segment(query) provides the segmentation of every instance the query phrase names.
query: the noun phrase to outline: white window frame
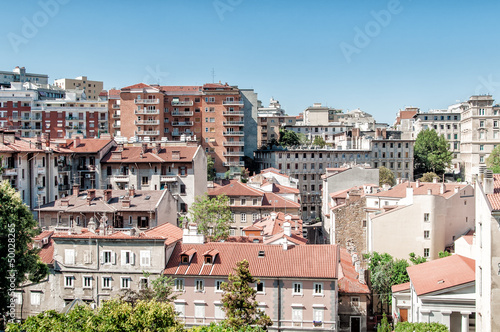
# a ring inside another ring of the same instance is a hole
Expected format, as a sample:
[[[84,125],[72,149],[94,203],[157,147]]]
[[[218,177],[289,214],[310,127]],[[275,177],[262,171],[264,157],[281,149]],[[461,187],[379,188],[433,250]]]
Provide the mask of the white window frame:
[[[430,248],[424,248],[424,253],[423,257],[425,258],[429,258],[430,256]]]
[[[87,275],[83,275],[85,276],[82,276],[82,288],[85,289],[92,289],[93,281],[93,280],[92,276]],[[90,280],[90,285],[86,285],[86,280]]]
[[[174,301],[175,311],[177,312],[179,317],[185,317],[185,313],[186,303],[185,301]]]
[[[149,278],[145,277],[140,277],[139,282],[139,289],[147,289],[149,286]],[[146,287],[143,286],[143,281],[146,280]]]
[[[313,322],[317,323],[321,322],[321,326],[323,325],[324,317],[324,308],[322,307],[314,307],[313,305]],[[316,324],[315,326],[317,326]]]
[[[254,222],[258,220],[259,218],[259,214],[257,213],[253,213],[252,216],[252,221]]]
[[[214,287],[215,292],[218,293],[222,293],[223,291],[221,287],[221,286],[224,281],[225,280],[215,280]]]
[[[112,281],[113,281],[112,277],[108,276],[103,276],[102,279],[102,289],[111,289],[112,287]],[[108,280],[108,284],[107,286],[105,280]]]
[[[218,320],[222,320],[226,318],[225,316],[225,312],[224,312],[222,303],[220,302],[214,302],[214,318]]]
[[[134,253],[130,250],[121,250],[121,265],[123,266],[127,266],[134,265],[135,261]],[[128,263],[127,260],[127,253],[128,255]]]
[[[195,282],[195,292],[204,292],[205,290],[204,280],[202,279],[196,279]]]
[[[324,292],[323,283],[314,283],[313,286],[313,295],[316,296],[324,296]]]
[[[140,266],[151,266],[151,251],[149,250],[141,250],[140,253]]]
[[[293,282],[292,287],[292,295],[303,295],[303,286],[302,282]],[[298,293],[297,291],[298,288]]]
[[[130,289],[132,280],[131,277],[127,276],[121,276],[120,279],[120,289]]]
[[[22,305],[23,301],[23,299],[22,292],[15,292],[14,291],[13,296],[15,300],[14,303],[17,305]]]
[[[41,304],[41,296],[42,292],[32,291],[31,290],[30,297],[30,303],[31,305],[35,305],[37,306]]]
[[[113,251],[109,250],[104,250],[102,251],[101,264],[115,264],[116,262],[115,256]],[[108,253],[109,255],[109,261],[106,257]]]
[[[64,288],[74,288],[74,276],[72,275],[65,275],[64,278]]]
[[[352,297],[350,298],[351,306],[354,307],[359,308],[360,306],[360,297]]]
[[[205,310],[206,304],[204,303],[195,303],[195,310],[194,317],[197,319],[205,319]]]
[[[65,249],[65,253],[64,264],[67,265],[75,265],[75,255],[76,257],[75,249]]]
[[[183,292],[185,289],[185,280],[182,278],[176,278],[174,282],[174,290],[177,291]]]
[[[293,326],[302,326],[303,320],[303,306],[292,306],[292,320]],[[296,324],[299,323],[298,325]]]
[[[246,223],[246,213],[242,213],[244,212],[240,213],[240,222],[242,223]]]

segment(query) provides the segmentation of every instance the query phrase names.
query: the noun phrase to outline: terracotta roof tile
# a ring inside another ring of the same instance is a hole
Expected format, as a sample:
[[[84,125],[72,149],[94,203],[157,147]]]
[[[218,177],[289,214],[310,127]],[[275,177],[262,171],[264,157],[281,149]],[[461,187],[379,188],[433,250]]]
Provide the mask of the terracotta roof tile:
[[[309,241],[308,240],[302,237],[295,234],[291,234],[291,236],[288,236],[283,233],[285,232],[280,232],[264,240],[265,245],[266,244],[272,244],[278,240],[284,238],[291,242],[296,244],[299,245],[305,244]]]
[[[48,264],[52,264],[53,262],[54,248],[54,244],[52,238],[49,238],[47,244],[42,247],[39,253],[40,258],[43,263]]]
[[[218,242],[211,242],[204,244],[184,244],[178,242],[164,271],[165,275],[189,275],[196,276],[201,275],[226,276],[230,273],[234,273],[235,264],[245,259],[249,261],[250,273],[257,278],[268,277],[284,277],[332,279],[337,277],[337,245],[314,245],[296,246],[283,251],[282,246],[257,244]],[[211,269],[203,269],[204,261],[201,254],[211,249],[217,249],[219,252]],[[180,253],[190,249],[195,249],[196,253],[189,265],[180,263]],[[259,257],[259,252],[263,252],[263,256]]]
[[[418,296],[425,294],[475,281],[475,260],[459,255],[450,256],[424,263],[408,267],[407,270],[412,284]]]
[[[113,159],[112,156],[113,152],[117,151],[118,147],[113,147],[103,158],[101,162],[106,163],[122,163],[126,162],[133,163],[137,163],[180,162],[191,162],[199,146],[179,146],[161,147],[157,154],[153,152],[153,147],[148,147],[145,153],[141,156],[142,147],[138,146],[124,146],[120,159]],[[179,151],[179,159],[173,159],[173,151]]]
[[[399,284],[397,285],[393,285],[391,288],[393,293],[396,292],[406,291],[410,289],[410,282],[406,282],[406,283]]]
[[[111,139],[87,139],[81,138],[78,146],[76,146],[74,139],[70,139],[66,140],[66,148],[70,150],[75,153],[97,153],[108,146],[115,142]]]
[[[359,275],[352,263],[351,253],[350,255],[346,248],[340,248],[340,263],[341,271],[339,271],[339,292],[343,293],[368,294],[370,293],[368,286],[359,282]]]
[[[441,183],[436,183],[420,182],[419,188],[416,186],[416,182],[411,182],[410,185],[413,189],[414,195],[427,195],[429,190],[431,190],[432,195],[439,195],[448,198],[454,195],[454,188],[458,186],[460,190],[467,186],[467,184],[461,184],[449,183],[445,184],[445,189],[444,194],[440,194]],[[402,198],[406,197],[406,189],[408,186],[408,182],[404,182],[393,187],[389,190],[371,194],[367,196],[384,197]]]
[[[229,184],[208,189],[208,196],[217,196],[223,194],[230,196],[248,196],[261,197],[265,194],[263,191],[253,188],[246,184],[240,182],[236,180],[230,180]]]
[[[500,211],[500,174],[493,174],[494,184],[494,189],[493,194],[488,194],[487,197],[490,203],[493,210],[494,211]]]

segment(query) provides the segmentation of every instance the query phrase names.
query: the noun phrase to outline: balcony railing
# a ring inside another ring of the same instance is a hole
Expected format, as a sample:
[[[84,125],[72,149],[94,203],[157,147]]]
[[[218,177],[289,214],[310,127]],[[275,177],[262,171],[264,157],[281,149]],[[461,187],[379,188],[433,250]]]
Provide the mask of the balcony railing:
[[[5,169],[3,173],[4,176],[13,176],[18,175],[18,168],[11,168],[9,169]]]
[[[238,151],[240,152],[225,152],[224,151],[223,156],[244,156],[244,152]]]
[[[227,101],[223,101],[223,105],[230,106],[243,106],[244,104],[245,103],[241,100],[237,101],[239,100],[230,101],[226,100]]]
[[[191,121],[185,121],[183,122],[172,122],[172,126],[192,126],[193,124],[193,122]]]
[[[227,136],[244,136],[244,132],[242,131],[227,131],[222,133],[224,134],[222,135]]]
[[[112,113],[112,118],[115,119],[119,119],[120,118],[120,114],[114,113],[113,115]]]
[[[242,111],[224,111],[223,114],[225,116],[244,116],[244,112]]]
[[[120,105],[118,104],[113,104],[112,108],[115,109],[119,109],[120,107]]]
[[[112,178],[113,181],[118,182],[128,182],[129,180],[129,176],[127,175],[114,175]]]
[[[83,118],[79,119],[81,118],[70,116],[65,117],[66,120],[77,121],[84,121],[84,119]]]
[[[244,121],[226,121],[228,122],[223,122],[223,125],[226,126],[240,126],[244,125]]]
[[[136,134],[140,136],[156,136],[160,134],[160,131],[158,130],[155,130],[151,131],[137,131]]]
[[[193,111],[181,111],[183,112],[177,111],[175,111],[171,113],[173,117],[174,116],[193,116]]]
[[[229,167],[234,166],[244,166],[244,161],[237,161],[235,162],[223,162],[223,166]]]
[[[159,109],[149,110],[145,109],[137,110],[137,109],[133,112],[137,115],[151,114],[155,115],[159,114]]]
[[[160,120],[136,120],[133,122],[137,125],[158,125],[160,124]]]
[[[223,146],[244,146],[244,142],[242,141],[225,141],[227,142],[223,142]]]
[[[177,182],[178,180],[178,176],[176,175],[161,175],[160,178],[160,182]]]
[[[114,128],[120,128],[121,126],[119,123],[115,123],[111,126]]]
[[[191,132],[172,132],[171,135],[174,136],[180,136],[184,134],[186,136],[193,136],[193,133]]]
[[[171,104],[173,106],[193,106],[193,101],[172,101]]]
[[[160,99],[136,99],[134,100],[135,104],[159,104]]]

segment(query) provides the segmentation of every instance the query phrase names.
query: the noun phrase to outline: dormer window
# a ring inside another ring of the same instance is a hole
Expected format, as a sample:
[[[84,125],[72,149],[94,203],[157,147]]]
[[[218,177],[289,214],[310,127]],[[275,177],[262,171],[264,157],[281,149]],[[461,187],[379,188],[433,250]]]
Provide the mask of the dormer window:
[[[189,262],[189,256],[185,255],[182,255],[181,258],[181,263],[186,264],[190,263]]]
[[[212,264],[212,256],[207,255],[206,257],[205,255],[205,264]]]

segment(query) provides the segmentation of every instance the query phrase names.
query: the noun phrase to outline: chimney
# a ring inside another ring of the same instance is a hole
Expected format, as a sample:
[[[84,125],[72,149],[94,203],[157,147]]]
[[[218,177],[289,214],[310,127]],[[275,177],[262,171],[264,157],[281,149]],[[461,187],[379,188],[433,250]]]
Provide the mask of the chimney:
[[[78,147],[80,144],[80,138],[78,135],[74,140],[74,147]]]
[[[122,208],[130,208],[130,198],[127,196],[123,198],[122,201]]]
[[[87,195],[92,201],[96,196],[96,190],[94,189],[88,189],[87,191]]]
[[[68,207],[69,205],[69,199],[65,198],[66,199],[61,199],[60,204],[60,206],[64,207]]]
[[[147,148],[148,144],[144,142],[143,141],[141,150],[142,154],[143,154],[147,152]]]
[[[455,194],[459,192],[460,187],[458,186],[457,185],[454,189],[454,192]]]
[[[440,188],[440,194],[443,195],[445,193],[446,189],[446,187],[444,183],[441,183]]]
[[[74,196],[78,197],[79,195],[79,188],[80,188],[79,184],[75,184],[73,185],[73,189],[72,191]]]
[[[290,237],[291,235],[291,223],[288,221],[287,221],[283,223],[283,230],[285,235]]]
[[[112,190],[110,189],[106,189],[108,190],[104,190],[104,201],[108,202],[112,197]]]
[[[420,181],[418,178],[416,181],[416,188],[420,187]]]
[[[433,183],[438,183],[439,178],[437,177],[433,177]]]
[[[5,143],[4,140],[4,131],[2,130],[0,130],[0,143],[3,143],[1,144]]]
[[[285,250],[285,252],[288,248],[288,241],[285,239],[283,239],[283,244],[282,242],[283,250]]]
[[[135,198],[135,188],[133,184],[129,189],[129,197],[133,198],[134,196]]]
[[[427,191],[427,195],[432,195],[432,189],[428,189]]]
[[[172,151],[172,160],[180,160],[180,151]]]
[[[86,201],[88,206],[90,206],[92,201],[92,198],[89,196],[87,196]]]
[[[486,170],[486,171],[484,174],[484,190],[485,194],[493,194],[494,192],[494,183],[493,172],[490,170]]]
[[[205,241],[204,235],[198,233],[198,228],[196,224],[192,223],[190,223],[187,228],[183,229],[183,241],[182,239],[183,244],[203,244]]]

